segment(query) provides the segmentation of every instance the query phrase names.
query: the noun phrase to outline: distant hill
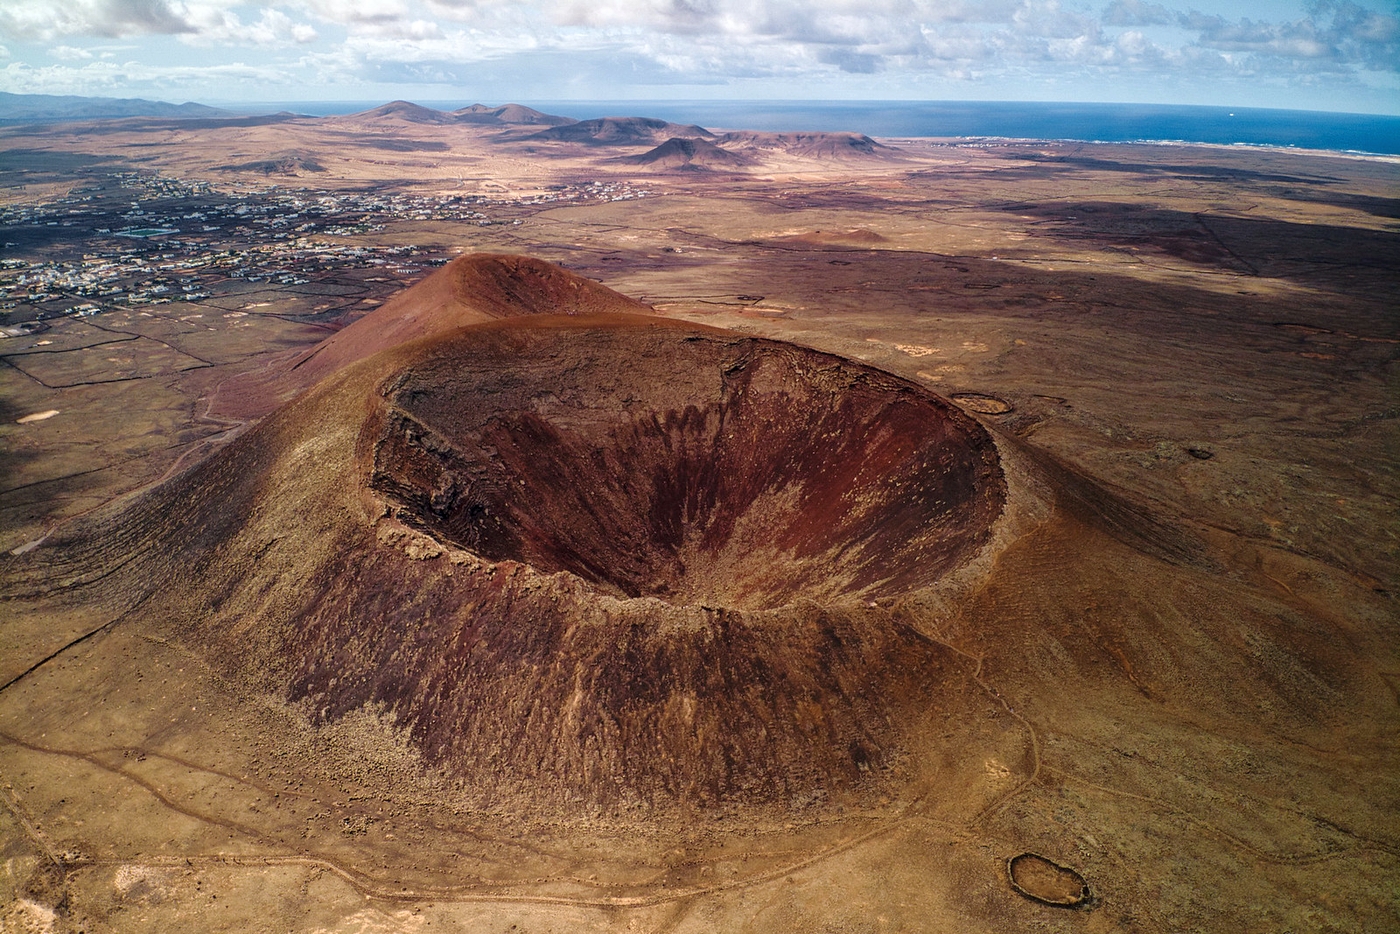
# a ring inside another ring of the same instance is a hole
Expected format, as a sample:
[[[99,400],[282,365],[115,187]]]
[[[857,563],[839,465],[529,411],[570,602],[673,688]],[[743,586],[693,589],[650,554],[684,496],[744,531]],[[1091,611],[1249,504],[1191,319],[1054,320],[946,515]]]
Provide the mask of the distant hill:
[[[576,142],[592,145],[635,145],[661,142],[673,137],[713,139],[714,133],[695,125],[680,125],[658,119],[641,117],[606,117],[581,121],[551,128],[532,135],[528,139]]]
[[[673,137],[656,147],[640,155],[625,157],[617,161],[628,164],[650,166],[662,169],[693,171],[736,169],[754,164],[754,160],[737,153],[726,150],[705,139]]]
[[[340,119],[349,122],[377,122],[387,120],[393,120],[423,124],[450,124],[456,122],[455,115],[402,100],[396,100],[368,110],[352,114]]]
[[[141,99],[117,99],[113,98],[0,93],[0,123],[21,123],[131,117],[198,117],[203,118],[235,116],[232,112],[194,103],[173,104],[166,102]]]
[[[572,118],[543,113],[523,105],[510,103],[495,107],[477,103],[453,112],[459,122],[478,124],[564,126],[578,122]]]
[[[396,100],[368,110],[330,119],[340,122],[382,125],[388,123],[408,123],[434,125],[450,125],[459,124],[497,126],[537,126],[554,127],[575,123],[571,118],[546,114],[518,104],[508,104],[492,107],[479,103],[451,112],[439,110],[400,100]]]
[[[883,145],[860,133],[844,132],[777,132],[737,131],[718,136],[717,142],[742,151],[775,152],[810,158],[839,161],[855,159],[859,160],[892,156],[897,153],[893,148]]]

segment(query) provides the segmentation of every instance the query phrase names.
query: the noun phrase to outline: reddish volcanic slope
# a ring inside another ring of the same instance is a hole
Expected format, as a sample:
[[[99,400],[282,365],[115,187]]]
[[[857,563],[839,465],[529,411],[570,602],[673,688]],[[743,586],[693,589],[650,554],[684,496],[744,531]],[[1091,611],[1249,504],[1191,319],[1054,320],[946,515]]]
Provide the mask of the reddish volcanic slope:
[[[336,369],[396,346],[498,318],[542,314],[649,314],[651,307],[545,261],[518,255],[480,253],[461,256],[360,319],[284,365],[230,380],[222,387],[213,410],[232,415],[261,415]]]
[[[401,343],[442,334],[460,327],[503,317],[544,314],[650,313],[650,307],[590,280],[538,259],[521,256],[482,253],[462,256],[317,346],[294,364],[293,369],[309,369],[316,377]]]
[[[369,708],[388,718],[428,762],[459,779],[481,808],[562,807],[642,814],[705,802],[784,807],[796,797],[839,803],[912,779],[910,745],[921,744],[965,684],[964,661],[869,602],[926,589],[985,549],[1007,494],[994,443],[977,423],[919,386],[851,361],[788,344],[655,318],[618,314],[503,318],[409,342],[346,366],[194,469],[46,545],[44,576],[100,574],[109,599],[135,600],[237,682],[295,704],[320,724]],[[496,290],[473,313],[506,308],[506,288],[524,312],[562,291],[580,311],[613,295],[543,264],[499,258],[455,264],[428,295],[451,296],[465,282]],[[433,332],[458,306],[443,300],[435,312],[396,305],[405,332]],[[351,359],[369,339],[339,345]]]

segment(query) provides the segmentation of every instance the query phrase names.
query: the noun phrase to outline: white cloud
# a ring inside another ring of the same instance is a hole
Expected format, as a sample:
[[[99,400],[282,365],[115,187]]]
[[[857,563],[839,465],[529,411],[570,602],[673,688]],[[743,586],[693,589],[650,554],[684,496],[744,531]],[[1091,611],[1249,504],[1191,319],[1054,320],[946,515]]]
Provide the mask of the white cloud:
[[[1112,26],[1135,27],[1158,25],[1169,25],[1175,23],[1178,15],[1160,4],[1143,2],[1143,0],[1113,0],[1104,11],[1103,18],[1105,23]]]
[[[130,37],[137,48],[116,57],[150,61],[144,72],[129,62],[112,81],[169,73],[172,80],[195,80],[161,70],[153,37],[168,36],[209,56],[209,67],[234,67],[233,57],[278,58],[277,81],[293,75],[339,87],[374,84],[472,86],[483,72],[474,65],[516,59],[520,67],[500,64],[492,74],[519,74],[533,84],[550,81],[564,93],[584,79],[601,88],[611,68],[614,86],[781,80],[838,86],[858,80],[916,81],[929,78],[1058,82],[1069,78],[1111,86],[1121,77],[1161,75],[1164,80],[1201,80],[1201,75],[1235,76],[1243,82],[1268,74],[1281,81],[1390,82],[1400,73],[1400,20],[1375,0],[1312,0],[1301,18],[1234,18],[1193,8],[1207,0],[987,0],[448,0],[0,0],[0,37],[34,49],[26,58],[34,68],[54,59],[76,64],[109,52],[81,45],[80,37]],[[100,80],[97,71],[81,77],[52,72],[53,81]]]
[[[1242,62],[1248,60],[1253,68],[1294,67],[1309,63],[1316,67],[1331,62],[1338,66],[1357,65],[1389,72],[1400,70],[1400,18],[1361,6],[1351,0],[1312,0],[1303,20],[1267,21],[1245,18],[1232,20],[1218,14],[1205,13],[1195,9],[1179,11],[1141,0],[1115,0],[1104,10],[1103,21],[1110,26],[1173,26],[1195,36],[1191,44],[1223,53],[1246,53],[1232,60]]]
[[[476,58],[479,47],[515,47],[521,35],[531,37],[530,47],[567,41],[643,54],[665,36],[692,45],[686,52],[669,42],[665,58],[704,61],[706,70],[751,71],[747,56],[790,54],[795,46],[811,66],[870,73],[892,63],[904,68],[942,68],[947,62],[981,62],[1011,69],[1046,60],[1112,65],[1129,61],[1184,62],[1185,45],[1248,57],[1255,68],[1277,61],[1347,64],[1394,73],[1400,66],[1400,20],[1349,0],[1314,0],[1301,21],[1242,20],[1144,0],[1110,0],[1094,14],[1053,0],[579,0],[266,0],[262,6],[224,0],[6,0],[0,12],[0,38],[47,41],[69,36],[173,35],[193,44],[276,46],[315,43],[326,26],[357,36],[425,45],[407,53],[417,60],[431,59],[454,21],[470,26],[468,51],[448,58]],[[1166,26],[1182,32],[1176,48],[1149,55],[1141,28]]]
[[[95,57],[92,52],[86,49],[64,45],[60,45],[49,49],[49,57],[63,61],[77,61],[90,60]]]
[[[367,24],[382,24],[400,21],[409,15],[409,8],[400,0],[305,0],[304,5],[311,14],[324,21],[350,27]]]
[[[253,9],[257,18],[246,23],[237,11],[248,6],[240,0],[70,0],[64,3],[53,0],[6,0],[0,10],[0,36],[23,41],[47,41],[73,36],[126,37],[173,35],[198,44],[217,43],[255,45],[313,41],[317,35],[313,25],[294,21],[284,12],[271,5]]]
[[[280,10],[264,8],[259,11],[259,19],[246,24],[234,11],[211,4],[190,4],[183,12],[193,27],[192,32],[182,38],[188,43],[198,45],[249,45],[263,48],[285,46],[313,41],[318,37],[315,29],[307,24],[295,22]]]
[[[233,63],[204,66],[153,66],[138,62],[120,63],[99,60],[79,67],[64,65],[36,67],[16,61],[0,69],[0,84],[11,92],[32,93],[95,95],[120,95],[140,92],[151,93],[167,93],[173,90],[199,90],[213,86],[228,89],[238,85],[275,87],[295,84],[298,78],[282,65],[252,66],[241,63]]]
[[[0,10],[0,36],[22,40],[52,41],[58,37],[81,35],[112,37],[134,35],[187,33],[194,29],[166,0],[69,0],[61,3],[50,0],[7,0]]]

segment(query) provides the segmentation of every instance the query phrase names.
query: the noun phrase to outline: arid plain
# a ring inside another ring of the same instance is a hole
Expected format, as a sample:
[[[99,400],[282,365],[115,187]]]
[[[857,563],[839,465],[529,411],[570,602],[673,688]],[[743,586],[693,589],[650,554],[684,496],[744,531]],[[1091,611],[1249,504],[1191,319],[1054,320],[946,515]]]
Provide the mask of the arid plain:
[[[629,119],[572,124],[513,107],[441,112],[392,105],[349,117],[115,121],[0,130],[5,286],[16,299],[0,327],[0,631],[0,923],[6,931],[1376,931],[1400,926],[1400,661],[1398,616],[1400,163],[1392,159],[1264,149],[722,132]]]

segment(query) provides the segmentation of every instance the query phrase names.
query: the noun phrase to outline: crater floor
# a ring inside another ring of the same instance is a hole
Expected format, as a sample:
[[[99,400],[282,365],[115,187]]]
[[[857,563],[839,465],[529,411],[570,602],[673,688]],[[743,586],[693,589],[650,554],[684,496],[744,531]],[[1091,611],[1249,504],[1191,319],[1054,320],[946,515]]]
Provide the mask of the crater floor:
[[[493,561],[518,560],[544,572],[571,572],[608,594],[746,609],[767,609],[798,601],[820,604],[865,602],[931,585],[986,544],[1006,498],[996,450],[985,429],[948,403],[913,383],[801,346],[716,333],[641,326],[635,321],[618,326],[502,329],[433,353],[395,376],[375,454],[372,486],[396,505],[396,516],[416,528]]]

